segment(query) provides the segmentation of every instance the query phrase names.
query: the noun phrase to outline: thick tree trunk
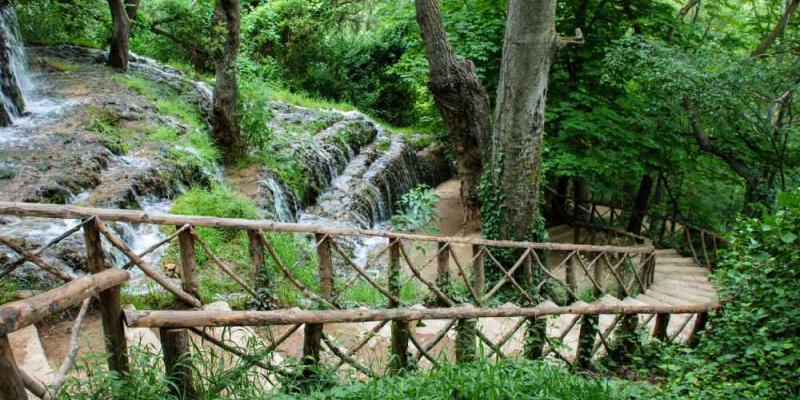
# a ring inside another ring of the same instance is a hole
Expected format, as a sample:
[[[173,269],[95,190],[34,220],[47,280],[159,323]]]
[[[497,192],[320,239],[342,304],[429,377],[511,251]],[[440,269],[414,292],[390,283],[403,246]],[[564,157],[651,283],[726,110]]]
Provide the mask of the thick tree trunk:
[[[237,59],[240,41],[239,37],[240,27],[240,7],[239,0],[217,0],[212,19],[211,35],[212,42],[211,46],[215,69],[215,82],[212,112],[213,137],[215,141],[223,150],[226,163],[232,163],[243,151],[245,146],[238,127],[236,116],[236,107],[238,87],[237,74]]]
[[[448,130],[455,153],[457,170],[461,183],[461,196],[465,210],[466,225],[475,226],[479,223],[480,202],[478,198],[477,187],[483,170],[484,150],[488,147],[491,127],[491,111],[489,97],[479,81],[472,62],[456,57],[447,39],[438,0],[416,0],[416,15],[422,38],[425,44],[430,67],[429,87]]]
[[[627,225],[627,231],[636,234],[640,234],[647,208],[654,182],[651,174],[645,173],[642,178],[638,191],[633,210]]]
[[[536,224],[538,209],[544,126],[544,115],[549,73],[556,39],[555,22],[555,0],[541,0],[533,2],[522,0],[510,0],[507,9],[507,21],[497,99],[496,117],[492,140],[491,171],[491,188],[502,196],[495,196],[499,203],[492,206],[499,215],[496,221],[498,238],[513,240],[523,240],[530,237]]]
[[[107,65],[118,70],[128,70],[130,20],[128,16],[124,0],[108,0],[113,22],[112,33],[110,44],[110,49],[107,62]]]

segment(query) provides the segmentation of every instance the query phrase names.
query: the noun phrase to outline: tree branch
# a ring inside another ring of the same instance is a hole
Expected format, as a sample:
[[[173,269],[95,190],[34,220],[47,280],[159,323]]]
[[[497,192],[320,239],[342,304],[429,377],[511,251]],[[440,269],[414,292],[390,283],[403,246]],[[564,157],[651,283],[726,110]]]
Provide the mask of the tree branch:
[[[782,14],[781,18],[770,33],[766,36],[760,44],[751,54],[751,58],[757,58],[763,56],[771,45],[773,44],[782,33],[790,20],[792,15],[797,10],[800,0],[788,0],[783,14]]]
[[[692,104],[686,98],[682,104],[689,114],[689,119],[693,134],[701,150],[719,158],[729,165],[732,170],[750,184],[755,183],[756,179],[747,167],[745,163],[741,160],[732,152],[715,145],[705,133],[699,124],[695,110]]]

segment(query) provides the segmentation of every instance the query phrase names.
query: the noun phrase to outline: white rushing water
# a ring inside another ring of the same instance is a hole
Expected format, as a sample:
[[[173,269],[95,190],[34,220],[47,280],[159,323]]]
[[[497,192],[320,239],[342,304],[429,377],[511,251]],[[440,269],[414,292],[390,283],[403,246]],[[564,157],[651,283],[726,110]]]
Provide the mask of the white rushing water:
[[[4,38],[8,51],[9,67],[24,99],[30,91],[32,87],[27,71],[25,50],[19,32],[16,13],[13,6],[0,7],[0,29]],[[21,115],[23,111],[17,107],[17,104],[4,92],[0,98],[6,108],[10,111],[13,117],[17,117]]]

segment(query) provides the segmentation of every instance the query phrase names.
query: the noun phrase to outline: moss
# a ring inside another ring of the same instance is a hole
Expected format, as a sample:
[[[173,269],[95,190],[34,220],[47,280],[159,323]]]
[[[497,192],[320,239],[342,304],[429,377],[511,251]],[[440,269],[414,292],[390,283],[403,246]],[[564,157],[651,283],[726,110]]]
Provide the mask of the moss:
[[[87,125],[89,130],[100,134],[99,141],[113,153],[117,155],[123,155],[128,153],[130,146],[130,142],[131,135],[126,134],[129,132],[121,128],[121,121],[119,113],[112,109],[108,108],[93,106],[86,108],[90,119]]]

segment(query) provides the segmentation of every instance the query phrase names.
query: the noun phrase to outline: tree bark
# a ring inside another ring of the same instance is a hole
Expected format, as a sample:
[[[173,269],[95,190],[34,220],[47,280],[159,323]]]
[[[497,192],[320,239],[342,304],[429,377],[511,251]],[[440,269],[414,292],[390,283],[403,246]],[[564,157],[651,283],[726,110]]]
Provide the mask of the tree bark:
[[[112,17],[112,34],[110,44],[110,49],[107,62],[108,66],[125,72],[128,68],[129,46],[130,20],[128,16],[124,0],[108,0],[109,5]]]
[[[238,88],[237,71],[237,59],[240,42],[239,34],[240,30],[240,7],[239,0],[218,0],[212,17],[211,36],[211,55],[214,60],[215,72],[215,82],[212,111],[213,136],[215,141],[224,151],[224,161],[230,165],[244,151],[245,145],[238,126],[236,115],[236,109]]]
[[[638,191],[633,210],[627,226],[627,231],[636,234],[640,234],[654,182],[651,174],[645,173],[642,178]]]
[[[770,33],[766,36],[756,49],[751,53],[751,57],[755,58],[763,56],[769,48],[777,39],[782,33],[789,22],[792,16],[796,11],[800,2],[800,0],[787,0],[785,8],[781,18]]]
[[[461,197],[464,207],[466,225],[475,226],[479,223],[480,207],[477,188],[483,170],[484,150],[490,142],[491,124],[491,108],[488,95],[480,83],[472,61],[456,58],[446,36],[438,0],[416,0],[416,15],[430,66],[429,87],[447,128],[455,152],[458,175],[461,181]]]
[[[519,0],[510,0],[507,9],[507,21],[497,99],[496,116],[492,139],[491,172],[492,189],[502,196],[496,196],[500,204],[493,205],[500,217],[495,220],[498,237],[511,240],[524,240],[531,234],[537,218],[540,187],[540,170],[543,142],[545,101],[547,93],[549,73],[556,40],[555,21],[555,0],[542,0],[534,2]]]

